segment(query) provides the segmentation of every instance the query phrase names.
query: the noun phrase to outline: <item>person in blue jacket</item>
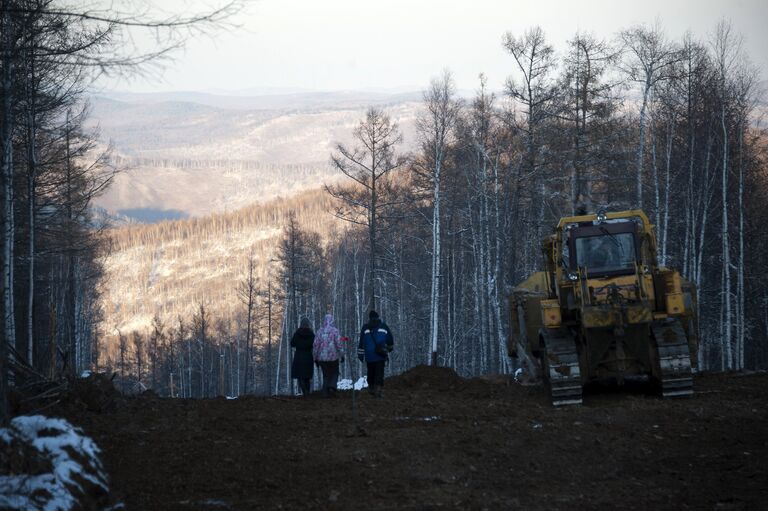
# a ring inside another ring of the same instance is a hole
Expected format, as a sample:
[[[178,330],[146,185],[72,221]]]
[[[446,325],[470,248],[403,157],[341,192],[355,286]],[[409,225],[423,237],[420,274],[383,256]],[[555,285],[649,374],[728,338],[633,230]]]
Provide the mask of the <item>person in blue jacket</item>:
[[[358,357],[361,362],[365,361],[367,365],[368,392],[375,397],[381,398],[383,389],[384,369],[389,354],[393,349],[394,342],[391,331],[387,325],[380,319],[379,315],[374,309],[369,312],[369,321],[361,329],[358,347]]]

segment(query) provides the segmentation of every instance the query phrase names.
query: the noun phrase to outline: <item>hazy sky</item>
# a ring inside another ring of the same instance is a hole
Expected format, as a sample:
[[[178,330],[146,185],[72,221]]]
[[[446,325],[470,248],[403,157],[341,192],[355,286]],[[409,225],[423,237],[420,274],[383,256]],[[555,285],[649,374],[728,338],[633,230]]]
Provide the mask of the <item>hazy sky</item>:
[[[126,82],[110,86],[121,90],[148,91],[276,88],[328,90],[377,89],[422,89],[444,68],[451,69],[460,89],[476,89],[478,73],[485,72],[492,88],[499,88],[512,69],[511,57],[501,47],[502,36],[507,30],[519,35],[530,26],[541,25],[556,50],[563,51],[565,42],[578,30],[592,32],[599,37],[613,38],[620,29],[639,23],[653,23],[658,17],[670,38],[678,38],[689,28],[698,39],[708,39],[716,23],[723,18],[729,19],[745,41],[745,48],[753,61],[768,77],[768,0],[647,0],[630,2],[611,0],[474,0],[468,1],[432,0],[253,0],[237,21],[243,29],[218,34],[214,39],[200,37],[189,42],[185,51],[178,53],[159,80]],[[163,8],[175,4],[189,7],[190,0],[162,0]]]

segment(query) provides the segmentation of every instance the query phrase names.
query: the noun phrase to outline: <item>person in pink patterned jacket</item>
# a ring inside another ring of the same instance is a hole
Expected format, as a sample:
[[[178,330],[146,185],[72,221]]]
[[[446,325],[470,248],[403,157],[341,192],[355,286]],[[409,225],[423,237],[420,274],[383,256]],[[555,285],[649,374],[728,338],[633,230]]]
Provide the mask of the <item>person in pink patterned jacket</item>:
[[[332,314],[326,314],[323,322],[323,326],[317,330],[313,346],[313,354],[315,362],[321,368],[323,376],[323,394],[327,397],[331,397],[335,395],[339,373],[339,363],[344,361],[342,341],[338,330],[334,325],[334,318]]]

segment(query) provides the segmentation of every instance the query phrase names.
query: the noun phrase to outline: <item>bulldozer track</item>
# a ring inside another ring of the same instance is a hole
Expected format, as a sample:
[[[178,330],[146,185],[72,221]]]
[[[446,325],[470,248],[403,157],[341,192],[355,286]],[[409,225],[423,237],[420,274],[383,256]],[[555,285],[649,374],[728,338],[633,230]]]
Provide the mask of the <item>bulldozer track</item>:
[[[662,397],[666,398],[681,397],[687,397],[693,395],[693,387],[689,347],[685,333],[679,321],[675,320],[670,322],[652,324],[652,330],[653,336],[656,341],[660,370],[660,378]]]
[[[543,367],[550,391],[553,406],[582,405],[582,384],[577,350],[575,341],[570,333],[563,331],[547,331],[541,333],[544,341]]]

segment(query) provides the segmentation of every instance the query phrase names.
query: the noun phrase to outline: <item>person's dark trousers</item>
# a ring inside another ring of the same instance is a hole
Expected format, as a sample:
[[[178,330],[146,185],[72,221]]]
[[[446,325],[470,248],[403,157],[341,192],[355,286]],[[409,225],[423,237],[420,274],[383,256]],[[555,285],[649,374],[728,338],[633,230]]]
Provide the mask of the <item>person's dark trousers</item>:
[[[339,360],[333,361],[323,361],[319,362],[323,376],[323,394],[327,396],[335,395],[339,374]]]
[[[379,388],[383,386],[384,376],[385,360],[375,362],[367,362],[367,378],[369,393],[373,394],[375,388]]]
[[[303,396],[308,396],[310,392],[310,379],[307,379],[299,378],[298,381],[299,388]]]

